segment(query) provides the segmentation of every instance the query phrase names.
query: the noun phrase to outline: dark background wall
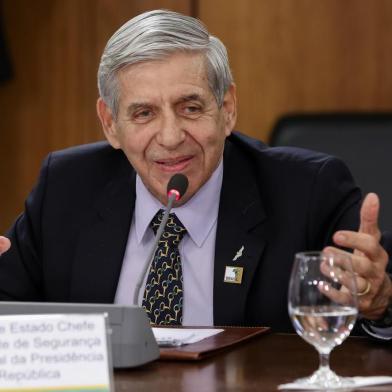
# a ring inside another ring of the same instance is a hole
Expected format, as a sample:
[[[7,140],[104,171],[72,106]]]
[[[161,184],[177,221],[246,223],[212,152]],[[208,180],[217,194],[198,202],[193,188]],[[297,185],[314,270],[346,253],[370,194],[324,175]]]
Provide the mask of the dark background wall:
[[[120,25],[135,15],[148,9],[165,8],[200,17],[208,26],[211,32],[220,37],[227,45],[238,89],[240,114],[237,128],[249,134],[266,140],[274,121],[282,114],[295,111],[343,111],[347,110],[392,111],[392,1],[384,0],[147,0],[0,0],[3,33],[12,67],[12,78],[0,83],[0,182],[0,232],[4,231],[23,207],[23,201],[36,179],[41,161],[49,151],[101,139],[102,135],[95,113],[95,102],[97,97],[96,72],[100,55],[107,40]]]

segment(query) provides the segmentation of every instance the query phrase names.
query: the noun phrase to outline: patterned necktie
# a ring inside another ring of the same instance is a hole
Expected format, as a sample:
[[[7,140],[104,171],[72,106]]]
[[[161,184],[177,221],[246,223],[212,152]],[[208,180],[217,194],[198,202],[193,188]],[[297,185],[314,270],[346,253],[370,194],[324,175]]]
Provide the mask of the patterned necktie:
[[[170,213],[167,222],[153,259],[147,279],[142,305],[145,309],[149,317],[152,324],[161,325],[182,325],[183,290],[183,281],[181,260],[178,248],[180,242],[186,232],[185,228],[174,213]],[[160,209],[151,222],[151,226],[155,235],[162,220],[164,211]]]

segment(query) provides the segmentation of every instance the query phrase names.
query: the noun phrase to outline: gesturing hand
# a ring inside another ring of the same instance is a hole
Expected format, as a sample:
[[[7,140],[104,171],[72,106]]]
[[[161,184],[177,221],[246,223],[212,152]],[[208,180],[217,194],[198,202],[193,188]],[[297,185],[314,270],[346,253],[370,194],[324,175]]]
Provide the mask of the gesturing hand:
[[[5,252],[10,248],[11,244],[10,240],[8,238],[1,236],[0,237],[0,255]]]
[[[376,319],[382,316],[392,297],[392,283],[386,272],[386,268],[388,261],[388,254],[380,244],[381,235],[378,224],[378,218],[380,205],[378,196],[373,193],[369,193],[365,198],[362,205],[360,215],[360,226],[358,232],[350,231],[339,231],[334,234],[333,239],[336,245],[354,250],[352,257],[353,268],[356,275],[359,311],[366,319]],[[324,251],[347,253],[340,249],[332,247],[327,247]]]

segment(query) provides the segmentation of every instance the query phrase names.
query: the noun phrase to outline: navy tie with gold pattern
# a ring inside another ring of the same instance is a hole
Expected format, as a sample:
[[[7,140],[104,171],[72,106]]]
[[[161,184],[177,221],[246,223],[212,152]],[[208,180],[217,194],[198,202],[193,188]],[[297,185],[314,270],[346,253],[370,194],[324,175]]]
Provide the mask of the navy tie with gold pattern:
[[[173,212],[169,217],[159,243],[149,270],[142,305],[145,309],[150,319],[151,323],[158,325],[182,325],[183,292],[183,281],[181,260],[178,248],[180,242],[187,230]],[[156,236],[159,225],[162,220],[164,211],[160,209],[151,222],[151,226]]]

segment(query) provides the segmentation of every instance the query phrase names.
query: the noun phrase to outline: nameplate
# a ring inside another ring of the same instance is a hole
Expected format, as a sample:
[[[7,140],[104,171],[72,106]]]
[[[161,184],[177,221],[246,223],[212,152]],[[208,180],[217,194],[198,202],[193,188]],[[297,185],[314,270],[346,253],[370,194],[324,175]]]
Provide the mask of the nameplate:
[[[0,316],[0,391],[55,391],[70,392],[81,391],[108,392],[112,390],[112,371],[109,347],[110,341],[107,336],[106,317],[101,314],[80,315],[76,314],[60,315],[53,314],[49,315],[24,315]]]

